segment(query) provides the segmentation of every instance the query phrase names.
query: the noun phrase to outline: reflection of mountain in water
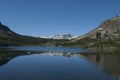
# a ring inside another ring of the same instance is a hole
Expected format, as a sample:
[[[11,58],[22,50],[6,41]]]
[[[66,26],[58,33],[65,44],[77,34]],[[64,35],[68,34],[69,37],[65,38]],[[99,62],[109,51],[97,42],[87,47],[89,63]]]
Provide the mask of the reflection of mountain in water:
[[[117,79],[118,80],[120,80],[120,54],[109,54],[99,55],[96,53],[97,54],[87,53],[74,53],[68,52],[70,53],[66,52],[62,53],[64,52],[35,52],[21,51],[23,52],[17,51],[10,51],[6,52],[1,52],[0,55],[0,66],[5,65],[3,64],[9,63],[7,62],[14,58],[20,56],[34,54],[38,53],[36,54],[42,54],[54,56],[58,56],[58,57],[60,56],[70,58],[68,57],[75,56],[81,57],[83,58],[93,62],[97,64],[97,66],[101,68],[104,72],[109,74],[110,75],[111,75]]]
[[[34,54],[42,54],[54,56],[58,56],[59,57],[60,56],[70,58],[68,57],[75,56],[83,57],[86,58],[84,56],[80,55],[80,53],[64,52],[37,52],[23,51],[3,51],[1,52],[0,50],[0,66],[1,66],[7,63],[12,59],[19,56],[29,55]]]
[[[27,55],[29,53],[25,52],[21,52],[11,51],[3,51],[1,52],[0,50],[0,66],[1,66],[7,63],[12,59],[19,56],[23,55]]]
[[[0,66],[5,64],[9,62],[8,61],[11,59],[4,57],[6,58],[0,58]]]
[[[62,53],[64,52],[50,52],[48,53],[44,53],[42,54],[47,54],[52,56],[56,56],[60,57],[58,56],[67,57],[68,58],[74,56],[83,57],[85,57],[80,54],[81,53],[76,53],[66,52]]]
[[[104,72],[109,74],[110,75],[111,75],[117,79],[118,80],[120,80],[120,54],[106,54],[102,55],[101,56],[99,55],[91,55],[87,57],[88,60],[92,60],[91,61],[96,63],[98,67],[100,67]]]

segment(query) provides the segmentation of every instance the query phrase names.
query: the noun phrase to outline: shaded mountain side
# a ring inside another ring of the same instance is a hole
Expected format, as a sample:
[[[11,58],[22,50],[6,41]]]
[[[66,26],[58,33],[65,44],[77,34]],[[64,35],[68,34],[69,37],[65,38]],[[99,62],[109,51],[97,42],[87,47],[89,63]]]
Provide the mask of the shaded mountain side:
[[[33,37],[29,36],[15,35],[9,35],[9,37],[0,37],[0,46],[6,46],[13,45],[17,46],[22,45],[36,45],[49,46],[56,46],[60,43],[62,42],[66,42],[68,40],[60,40],[46,39]]]
[[[9,37],[9,35],[19,35],[13,31],[6,26],[4,25],[0,22],[0,37]]]
[[[48,45],[46,46],[51,45],[56,45],[61,42],[68,41],[66,40],[56,40],[48,39],[38,38],[30,36],[21,35],[16,33],[10,29],[6,26],[1,23],[0,24],[0,46],[4,46],[15,45]]]

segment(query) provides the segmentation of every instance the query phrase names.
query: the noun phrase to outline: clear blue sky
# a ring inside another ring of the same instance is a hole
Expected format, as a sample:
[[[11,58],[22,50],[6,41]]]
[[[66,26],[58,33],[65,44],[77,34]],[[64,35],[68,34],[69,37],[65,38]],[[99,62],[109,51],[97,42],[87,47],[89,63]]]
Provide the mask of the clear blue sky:
[[[120,0],[0,0],[0,21],[14,31],[20,34],[22,34],[34,36],[43,36],[41,35],[49,36],[51,35],[68,33],[75,35],[80,35],[84,34],[97,27],[101,24],[100,23],[107,19],[111,18],[119,14],[120,14]]]

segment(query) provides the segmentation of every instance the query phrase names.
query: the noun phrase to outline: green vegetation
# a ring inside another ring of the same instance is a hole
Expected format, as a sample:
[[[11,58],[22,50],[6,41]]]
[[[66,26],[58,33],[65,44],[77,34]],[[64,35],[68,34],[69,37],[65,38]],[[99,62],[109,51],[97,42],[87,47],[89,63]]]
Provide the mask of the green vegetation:
[[[39,38],[28,36],[26,36],[20,35],[16,33],[11,30],[6,26],[0,23],[0,46],[5,46],[16,45],[14,46],[23,45],[33,45],[50,46],[64,46],[77,47],[81,47],[86,49],[90,49],[102,51],[108,51],[119,52],[120,50],[120,16],[117,16],[113,18],[105,21],[97,28],[92,31],[88,33],[81,39],[77,38],[79,39],[73,40],[61,40],[47,39]]]
[[[86,38],[76,41],[72,41],[64,43],[63,43],[60,45],[66,46],[79,47],[83,47],[81,48],[96,50],[101,51],[105,51],[116,52],[120,51],[120,38],[116,39],[91,39],[87,37]]]
[[[14,46],[23,45],[39,45],[50,46],[48,45],[54,46],[52,45],[57,46],[58,44],[58,43],[67,41],[65,40],[59,40],[47,39],[32,37],[28,36],[14,35],[7,35],[10,37],[0,37],[0,44],[1,46],[5,46],[16,45]]]
[[[49,46],[66,46],[75,47],[79,47],[87,49],[97,50],[102,51],[120,51],[120,38],[110,39],[91,39],[88,37],[78,40],[74,41],[75,40],[70,41],[72,40],[61,40],[47,39],[32,37],[28,36],[14,35],[9,35],[9,37],[0,37],[0,46],[9,46],[13,45],[11,46],[27,45],[34,45]]]

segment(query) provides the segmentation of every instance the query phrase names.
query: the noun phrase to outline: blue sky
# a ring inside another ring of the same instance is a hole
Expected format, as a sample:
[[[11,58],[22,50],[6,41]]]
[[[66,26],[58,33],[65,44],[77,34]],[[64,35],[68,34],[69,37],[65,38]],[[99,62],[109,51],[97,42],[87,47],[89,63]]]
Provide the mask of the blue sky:
[[[0,21],[14,31],[20,34],[35,36],[48,36],[58,34],[63,34],[68,33],[79,36],[80,35],[82,35],[97,27],[105,20],[113,17],[119,14],[120,14],[120,0],[0,0]]]

